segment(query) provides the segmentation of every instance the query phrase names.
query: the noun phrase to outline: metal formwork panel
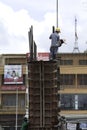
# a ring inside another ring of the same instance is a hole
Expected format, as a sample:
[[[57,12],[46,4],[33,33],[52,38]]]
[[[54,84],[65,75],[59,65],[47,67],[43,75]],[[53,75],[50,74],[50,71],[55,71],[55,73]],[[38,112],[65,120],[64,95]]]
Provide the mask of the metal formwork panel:
[[[34,129],[38,128],[38,129],[42,128],[44,129],[49,128],[47,129],[52,128],[52,124],[55,122],[55,118],[57,115],[57,107],[58,102],[57,91],[58,90],[57,81],[58,80],[57,77],[58,76],[57,72],[58,66],[57,67],[57,62],[43,61],[32,61],[34,62],[30,62],[28,66],[29,71],[28,75],[29,81],[29,112],[30,128]]]

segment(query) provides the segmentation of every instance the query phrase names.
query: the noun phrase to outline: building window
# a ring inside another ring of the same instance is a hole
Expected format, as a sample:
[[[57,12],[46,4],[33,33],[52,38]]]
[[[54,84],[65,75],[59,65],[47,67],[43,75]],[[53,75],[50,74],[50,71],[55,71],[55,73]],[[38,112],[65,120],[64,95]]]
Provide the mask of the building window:
[[[69,75],[71,74],[61,74],[61,78],[60,83],[62,85],[73,85],[74,83],[75,76],[73,74]]]
[[[78,75],[78,77],[79,85],[87,85],[87,74],[82,74]]]
[[[87,110],[87,104],[86,100],[87,98],[87,94],[61,94],[61,109],[64,110]]]
[[[82,95],[84,94],[80,94],[78,97],[78,106],[79,108],[77,109],[82,110],[87,110],[87,101],[86,103],[87,98],[87,94]]]
[[[60,63],[60,65],[73,65],[73,60],[61,60]]]
[[[2,97],[2,106],[15,107],[16,105],[16,94],[8,94],[10,95],[6,94],[3,94]],[[18,95],[18,106],[22,108],[23,107],[25,107],[25,95]]]
[[[16,97],[13,93],[13,95],[4,95],[2,96],[2,100],[3,106],[16,106]]]
[[[22,58],[24,57],[20,58],[5,58],[5,64],[8,65],[22,65],[26,63],[26,58]]]
[[[87,65],[87,60],[79,60],[79,65]]]
[[[73,110],[75,107],[74,99],[74,95],[67,94],[63,94],[62,96],[61,94],[61,109],[64,110]]]

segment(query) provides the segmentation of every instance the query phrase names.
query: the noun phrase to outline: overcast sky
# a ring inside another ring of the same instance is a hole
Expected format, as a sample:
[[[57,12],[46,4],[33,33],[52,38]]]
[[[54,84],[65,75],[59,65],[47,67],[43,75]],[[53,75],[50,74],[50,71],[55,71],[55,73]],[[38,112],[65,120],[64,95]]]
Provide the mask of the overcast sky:
[[[0,0],[0,54],[9,53],[25,53],[29,52],[28,32],[31,25],[33,25],[34,37],[34,39],[37,45],[38,51],[39,52],[49,52],[50,43],[49,36],[51,34],[53,25],[56,26],[56,0]],[[59,9],[58,10],[58,25],[61,29],[61,32],[60,37],[66,39],[66,43],[68,44],[64,44],[59,50],[59,52],[68,52],[72,53],[75,45],[75,16],[77,19],[77,27],[78,43],[78,47],[80,52],[84,52],[87,48],[87,0],[59,0],[58,5]]]

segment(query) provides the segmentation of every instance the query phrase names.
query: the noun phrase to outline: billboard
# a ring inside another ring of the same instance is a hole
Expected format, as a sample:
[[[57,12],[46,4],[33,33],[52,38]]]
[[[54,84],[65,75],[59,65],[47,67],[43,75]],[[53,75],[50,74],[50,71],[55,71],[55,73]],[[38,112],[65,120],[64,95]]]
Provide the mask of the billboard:
[[[23,84],[23,79],[22,70],[22,66],[20,65],[5,65],[4,68],[4,84]]]

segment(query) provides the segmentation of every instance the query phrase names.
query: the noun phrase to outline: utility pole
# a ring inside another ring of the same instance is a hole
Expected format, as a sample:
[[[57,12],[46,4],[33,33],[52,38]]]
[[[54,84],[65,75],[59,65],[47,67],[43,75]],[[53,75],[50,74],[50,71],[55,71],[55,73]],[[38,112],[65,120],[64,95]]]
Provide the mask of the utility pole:
[[[15,130],[18,130],[18,84],[17,86],[18,77],[14,77],[14,81],[16,84],[16,112],[15,125]]]
[[[56,27],[58,27],[58,0],[56,0]]]
[[[18,87],[16,82],[16,119],[15,130],[19,129],[18,128]]]

